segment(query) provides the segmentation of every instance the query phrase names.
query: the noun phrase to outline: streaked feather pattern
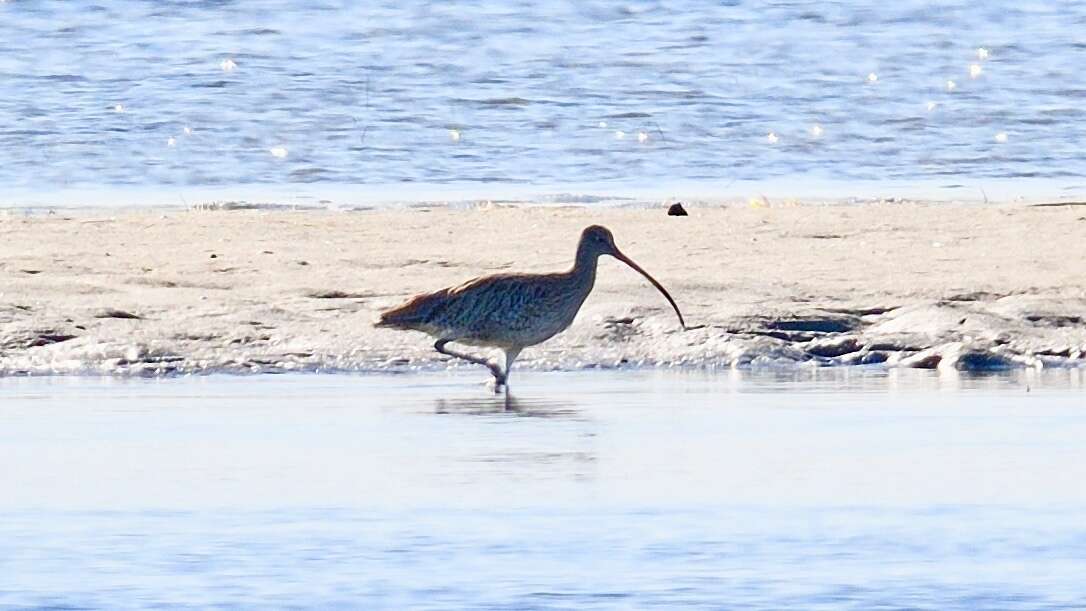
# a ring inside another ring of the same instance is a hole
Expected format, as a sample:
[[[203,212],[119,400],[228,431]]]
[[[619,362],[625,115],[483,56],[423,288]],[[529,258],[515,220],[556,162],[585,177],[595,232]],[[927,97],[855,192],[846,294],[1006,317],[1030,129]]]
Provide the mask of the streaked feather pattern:
[[[499,274],[476,278],[457,286],[417,296],[400,306],[382,313],[378,325],[423,331],[435,336],[470,343],[498,346],[529,346],[543,341],[563,330],[571,324],[580,306],[591,290],[594,278],[579,277],[572,272],[549,274]]]

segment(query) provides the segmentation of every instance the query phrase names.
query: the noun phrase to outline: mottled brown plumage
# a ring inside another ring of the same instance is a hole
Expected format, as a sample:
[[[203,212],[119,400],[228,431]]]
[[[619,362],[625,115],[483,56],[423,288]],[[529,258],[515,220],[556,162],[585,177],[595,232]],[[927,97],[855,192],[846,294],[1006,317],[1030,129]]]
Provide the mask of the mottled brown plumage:
[[[381,313],[376,326],[422,331],[439,339],[434,346],[439,352],[488,367],[495,377],[497,386],[506,385],[512,363],[523,348],[543,342],[569,327],[594,285],[599,255],[610,255],[622,261],[643,275],[661,291],[675,310],[684,329],[685,325],[678,307],[664,288],[646,272],[619,251],[609,230],[600,226],[590,226],[582,233],[573,267],[565,272],[542,274],[498,274],[476,278],[458,286],[416,296],[400,306]],[[505,352],[505,370],[484,359],[449,350],[445,345],[451,342],[499,348]]]

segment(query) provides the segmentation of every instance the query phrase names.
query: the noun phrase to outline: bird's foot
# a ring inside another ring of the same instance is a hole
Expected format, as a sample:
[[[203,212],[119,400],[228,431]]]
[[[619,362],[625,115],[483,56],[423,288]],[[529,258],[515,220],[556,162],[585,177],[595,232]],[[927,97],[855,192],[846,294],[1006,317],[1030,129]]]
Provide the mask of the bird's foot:
[[[493,382],[493,386],[495,393],[501,392],[502,387],[507,388],[507,376],[497,364],[491,363],[487,366],[494,377]]]
[[[494,374],[493,378],[487,382],[487,386],[493,390],[495,394],[500,394],[503,390],[507,392],[508,388],[507,377],[503,374]]]
[[[499,380],[498,378],[494,378],[487,381],[486,386],[490,389],[496,394],[500,394],[503,390],[507,391],[508,387],[507,383],[503,380]]]

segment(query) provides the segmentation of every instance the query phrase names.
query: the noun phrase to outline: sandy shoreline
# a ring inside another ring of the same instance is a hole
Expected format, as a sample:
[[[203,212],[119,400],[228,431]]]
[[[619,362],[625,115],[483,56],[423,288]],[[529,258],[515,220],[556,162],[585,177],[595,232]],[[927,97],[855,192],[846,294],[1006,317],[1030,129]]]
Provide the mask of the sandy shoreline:
[[[373,329],[374,313],[409,296],[496,271],[551,271],[569,266],[580,229],[594,222],[610,227],[620,247],[667,286],[696,330],[681,333],[667,304],[640,276],[611,259],[603,259],[597,286],[570,331],[523,353],[517,367],[539,369],[622,365],[725,367],[766,364],[860,364],[967,369],[1083,365],[1086,361],[1086,206],[976,206],[908,203],[823,206],[740,206],[691,209],[690,217],[667,217],[662,210],[549,207],[359,211],[127,211],[108,216],[0,216],[0,375],[66,373],[150,375],[214,371],[355,370],[447,367],[422,334]]]

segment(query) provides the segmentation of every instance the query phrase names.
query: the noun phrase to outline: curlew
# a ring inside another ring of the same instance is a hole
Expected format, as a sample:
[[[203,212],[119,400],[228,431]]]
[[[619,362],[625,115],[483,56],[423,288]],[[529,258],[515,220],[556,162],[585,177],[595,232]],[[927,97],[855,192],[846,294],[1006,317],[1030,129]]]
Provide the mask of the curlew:
[[[524,348],[541,343],[569,327],[594,285],[599,256],[609,255],[623,262],[641,274],[664,295],[677,314],[682,328],[686,328],[681,312],[673,299],[660,283],[618,249],[609,230],[601,226],[590,226],[582,232],[572,268],[564,272],[540,274],[506,273],[479,277],[457,286],[415,296],[403,304],[380,314],[375,326],[424,332],[438,339],[433,347],[440,353],[487,367],[495,377],[495,391],[502,386],[508,387],[508,376],[514,360]],[[455,351],[446,346],[452,342],[500,349],[504,352],[505,368],[486,359]]]

